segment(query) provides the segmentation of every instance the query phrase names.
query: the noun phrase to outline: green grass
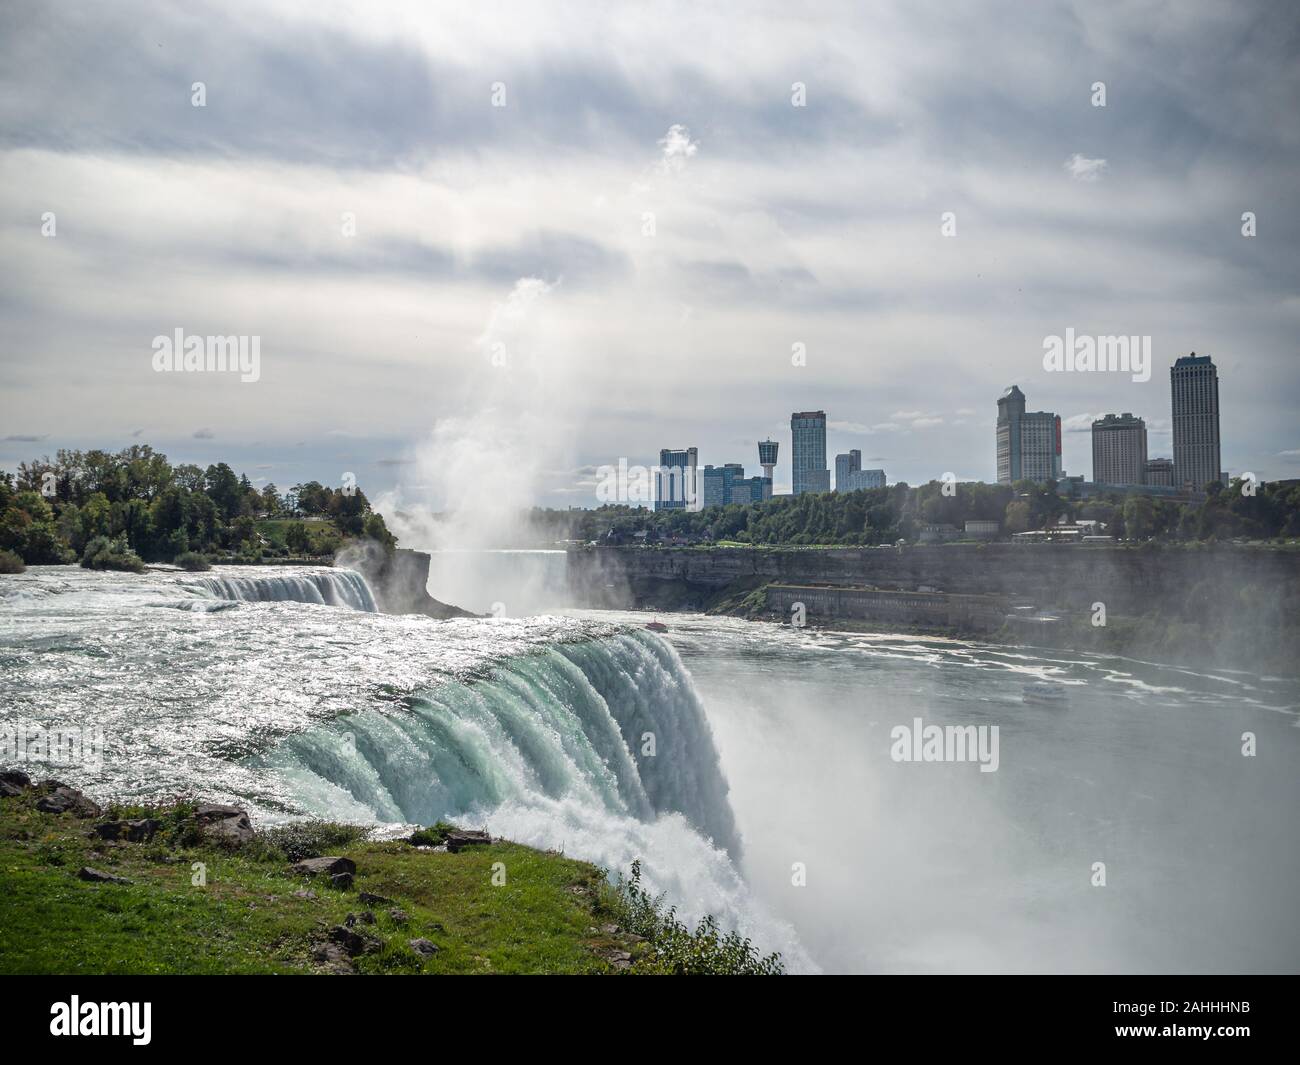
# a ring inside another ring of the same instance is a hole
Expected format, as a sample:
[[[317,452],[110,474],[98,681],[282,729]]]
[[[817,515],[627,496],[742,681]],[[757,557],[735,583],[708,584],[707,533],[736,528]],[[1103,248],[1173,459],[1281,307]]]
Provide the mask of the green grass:
[[[310,973],[324,970],[311,955],[328,928],[369,907],[378,921],[365,929],[385,940],[382,951],[353,959],[360,973],[600,973],[613,971],[599,951],[629,946],[596,930],[608,920],[609,889],[602,872],[590,864],[506,842],[449,853],[418,850],[405,843],[356,840],[328,852],[352,858],[358,869],[354,889],[340,892],[323,880],[292,877],[271,833],[237,852],[192,843],[193,832],[183,831],[184,814],[162,813],[164,828],[152,844],[110,843],[86,838],[91,822],[39,813],[31,793],[0,801],[0,974],[89,974]],[[75,878],[83,864],[130,880],[130,885],[86,883]],[[419,937],[439,945],[439,953],[425,959],[409,948],[408,940]],[[362,890],[392,898],[394,903],[366,907],[357,897]],[[206,864],[206,886],[192,886],[193,862]],[[395,906],[409,915],[409,923],[397,925],[387,912]],[[316,899],[295,898],[294,890],[310,886]],[[633,955],[648,953],[644,946],[632,946]]]

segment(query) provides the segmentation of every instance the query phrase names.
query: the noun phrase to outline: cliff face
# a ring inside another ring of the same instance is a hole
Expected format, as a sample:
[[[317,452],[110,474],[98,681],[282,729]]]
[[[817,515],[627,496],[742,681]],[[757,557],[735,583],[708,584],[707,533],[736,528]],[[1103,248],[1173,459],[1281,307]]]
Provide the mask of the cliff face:
[[[1105,602],[1108,611],[1137,615],[1191,598],[1203,601],[1207,610],[1237,609],[1246,590],[1254,590],[1294,617],[1300,614],[1300,553],[1229,545],[1200,548],[1140,548],[1068,545],[959,544],[892,548],[776,550],[732,548],[597,548],[570,553],[569,570],[574,594],[591,606],[693,606],[726,588],[770,582],[830,584],[913,591],[924,586],[952,594],[1001,595],[1045,606],[1086,610],[1095,602]]]
[[[420,614],[439,619],[479,616],[456,606],[443,603],[431,597],[427,591],[427,586],[431,557],[428,553],[398,548],[390,556],[375,550],[339,559],[337,564],[350,566],[363,574],[370,585],[380,612],[396,614]]]

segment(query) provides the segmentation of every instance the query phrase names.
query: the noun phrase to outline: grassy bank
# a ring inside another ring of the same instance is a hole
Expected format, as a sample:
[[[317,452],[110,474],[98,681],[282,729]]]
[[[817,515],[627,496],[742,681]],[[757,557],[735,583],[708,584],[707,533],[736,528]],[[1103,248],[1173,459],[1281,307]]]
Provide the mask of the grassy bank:
[[[602,871],[587,863],[503,841],[464,847],[458,853],[396,841],[371,841],[357,828],[316,823],[286,831],[250,831],[244,840],[222,840],[204,833],[190,801],[159,808],[111,808],[95,817],[43,812],[36,805],[52,789],[39,785],[0,800],[0,974],[113,974],[376,973],[443,974],[535,973],[572,974],[752,971],[759,961],[748,945],[705,928],[702,934],[687,932],[634,890],[609,884]],[[352,884],[335,884],[328,875],[305,876],[292,870],[292,862],[322,854],[356,863]],[[100,839],[101,826],[145,819],[157,823],[148,842]],[[81,877],[87,868],[126,882],[89,882]]]

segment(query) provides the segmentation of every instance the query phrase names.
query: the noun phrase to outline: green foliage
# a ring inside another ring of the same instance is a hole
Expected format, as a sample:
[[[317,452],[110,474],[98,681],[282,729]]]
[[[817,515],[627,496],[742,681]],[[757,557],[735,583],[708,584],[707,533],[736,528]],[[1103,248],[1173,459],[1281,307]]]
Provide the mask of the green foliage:
[[[125,537],[121,536],[112,539],[102,536],[97,536],[88,543],[81,559],[81,566],[88,569],[125,571],[139,573],[144,572],[144,562],[130,548]]]
[[[258,831],[257,836],[265,846],[281,853],[288,862],[295,862],[308,858],[332,854],[367,838],[369,833],[365,827],[314,820],[306,820]]]
[[[18,574],[25,571],[25,566],[21,557],[15,552],[8,550],[0,550],[0,574]]]
[[[749,940],[734,932],[722,934],[713,916],[705,916],[692,931],[677,919],[675,907],[665,910],[662,896],[653,897],[641,887],[640,861],[633,861],[630,879],[620,879],[607,903],[626,930],[649,941],[655,965],[662,971],[676,975],[781,975],[785,972],[778,953],[761,956]]]
[[[247,563],[289,554],[332,555],[350,538],[370,538],[391,550],[396,541],[358,487],[331,489],[312,481],[280,496],[272,483],[256,490],[246,475],[238,475],[227,464],[170,466],[165,456],[143,444],[116,452],[59,450],[55,457],[20,464],[17,476],[0,471],[0,550],[11,550],[27,564],[66,564],[83,557],[92,540],[124,538],[129,549],[145,561],[169,561],[191,551]],[[322,517],[286,537],[268,540],[259,533],[258,522],[278,523],[295,516]]]
[[[175,556],[173,563],[182,569],[193,572],[199,572],[211,570],[211,564],[205,555],[191,551],[185,551]]]
[[[430,827],[417,829],[409,838],[409,842],[415,846],[440,846],[445,840],[446,834],[454,829],[454,825],[440,820]]]

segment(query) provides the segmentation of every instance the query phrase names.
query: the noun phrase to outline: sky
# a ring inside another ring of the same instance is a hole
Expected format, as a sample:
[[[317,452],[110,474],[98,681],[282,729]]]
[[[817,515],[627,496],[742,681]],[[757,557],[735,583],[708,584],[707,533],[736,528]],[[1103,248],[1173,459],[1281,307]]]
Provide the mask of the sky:
[[[646,4],[226,2],[212,3],[8,1],[0,19],[0,469],[58,450],[149,443],[176,462],[227,462],[260,484],[340,483],[347,473],[385,506],[594,506],[599,466],[654,463],[661,448],[699,447],[701,463],[741,462],[757,474],[757,440],[781,442],[775,491],[790,489],[790,412],[823,408],[829,419],[828,462],[853,447],[892,481],[995,480],[995,400],[1010,383],[1063,419],[1065,472],[1091,476],[1090,420],[1128,410],[1147,419],[1151,456],[1171,456],[1168,366],[1182,354],[1210,354],[1219,368],[1224,468],[1269,480],[1300,476],[1300,208],[1300,9],[1290,2]],[[1045,337],[1150,336],[1151,377],[1045,370]],[[258,376],[156,370],[154,337],[257,336]]]

